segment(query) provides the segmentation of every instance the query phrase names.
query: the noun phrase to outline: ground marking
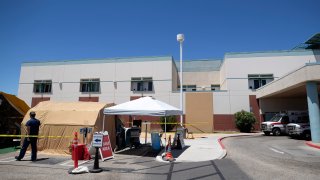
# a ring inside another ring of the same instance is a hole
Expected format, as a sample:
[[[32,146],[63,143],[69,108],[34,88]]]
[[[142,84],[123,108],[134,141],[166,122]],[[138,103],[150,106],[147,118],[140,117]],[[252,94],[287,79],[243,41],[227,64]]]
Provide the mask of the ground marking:
[[[271,150],[278,153],[283,154],[284,154],[284,152],[277,150],[273,148],[268,148]]]
[[[67,160],[67,161],[59,165],[66,166],[74,166],[73,161],[74,160]],[[78,165],[81,165],[91,160],[83,160],[85,161],[80,160],[78,163]]]
[[[0,160],[1,164],[3,162],[9,162],[16,161],[15,157],[9,157],[1,159]],[[23,158],[31,158],[31,155],[28,155]]]

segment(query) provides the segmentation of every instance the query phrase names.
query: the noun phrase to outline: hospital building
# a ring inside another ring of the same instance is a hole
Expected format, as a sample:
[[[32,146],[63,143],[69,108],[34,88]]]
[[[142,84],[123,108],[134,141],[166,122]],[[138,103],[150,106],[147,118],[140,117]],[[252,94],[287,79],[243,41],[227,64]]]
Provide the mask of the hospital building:
[[[300,45],[290,50],[254,52],[225,53],[224,59],[201,59],[183,60],[183,86],[181,87],[179,79],[181,74],[179,61],[170,56],[132,57],[54,61],[42,62],[22,62],[19,84],[18,97],[22,99],[32,107],[43,101],[89,101],[120,104],[144,96],[151,96],[178,108],[180,107],[180,89],[183,88],[183,103],[184,123],[191,124],[188,128],[195,132],[207,132],[236,130],[234,119],[234,113],[243,110],[252,112],[258,121],[255,127],[259,131],[259,122],[268,120],[277,112],[291,110],[309,110],[311,124],[316,124],[313,128],[320,128],[319,106],[320,58],[320,34],[316,34]],[[134,120],[158,120],[153,117],[134,117]]]

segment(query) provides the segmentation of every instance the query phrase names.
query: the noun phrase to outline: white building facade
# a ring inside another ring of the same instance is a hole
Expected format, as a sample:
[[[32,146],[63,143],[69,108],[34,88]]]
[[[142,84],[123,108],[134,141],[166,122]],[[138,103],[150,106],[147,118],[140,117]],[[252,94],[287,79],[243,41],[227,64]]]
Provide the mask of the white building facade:
[[[227,53],[223,60],[194,60],[184,61],[184,80],[183,84],[184,92],[184,121],[192,131],[205,132],[210,132],[224,130],[235,130],[233,114],[242,110],[253,112],[259,122],[265,120],[270,114],[284,110],[307,110],[306,97],[283,97],[259,99],[256,96],[260,89],[291,72],[304,66],[308,63],[320,63],[320,50],[314,50],[300,49],[296,50],[247,53]],[[119,104],[143,96],[151,96],[179,108],[179,61],[175,62],[171,56],[152,57],[112,58],[108,59],[42,62],[29,62],[22,64],[19,85],[18,96],[31,106],[35,106],[38,102],[47,100],[54,101],[92,101]],[[265,109],[260,109],[261,104]]]
[[[175,91],[177,86],[177,73],[175,65],[171,56],[165,56],[161,57],[120,58],[109,59],[91,60],[62,61],[50,62],[22,63],[19,87],[18,96],[22,98],[25,102],[31,106],[35,106],[39,101],[47,99],[55,101],[93,101],[110,103],[114,103],[118,104],[130,100],[130,97],[141,96],[153,96],[161,99],[171,104],[176,105],[176,95],[171,91]]]

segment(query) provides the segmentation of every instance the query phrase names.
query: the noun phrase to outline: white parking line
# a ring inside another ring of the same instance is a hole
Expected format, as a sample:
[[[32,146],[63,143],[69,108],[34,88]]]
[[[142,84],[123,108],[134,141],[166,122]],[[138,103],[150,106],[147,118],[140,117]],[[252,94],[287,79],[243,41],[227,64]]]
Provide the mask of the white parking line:
[[[60,165],[65,166],[74,166],[73,161],[74,160],[68,160],[65,162],[60,164]],[[78,165],[81,165],[91,160],[79,160],[78,163]]]
[[[278,153],[283,154],[284,154],[284,152],[277,150],[273,148],[268,148],[271,150]]]

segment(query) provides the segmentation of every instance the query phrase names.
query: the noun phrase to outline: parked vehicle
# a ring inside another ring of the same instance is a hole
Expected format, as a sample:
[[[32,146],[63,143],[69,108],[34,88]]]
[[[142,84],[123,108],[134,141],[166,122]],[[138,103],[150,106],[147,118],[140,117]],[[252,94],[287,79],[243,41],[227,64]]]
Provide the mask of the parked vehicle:
[[[274,136],[279,136],[282,134],[287,134],[287,130],[286,128],[287,124],[294,122],[300,117],[307,114],[307,112],[305,111],[289,111],[285,113],[280,113],[275,115],[274,117],[269,120],[271,121],[262,122],[261,125],[261,129],[264,133],[264,134],[268,136],[271,132]]]
[[[309,140],[311,139],[311,134],[310,127],[309,116],[300,116],[297,121],[293,123],[289,123],[286,128],[287,128],[287,132],[290,137],[300,137]]]

